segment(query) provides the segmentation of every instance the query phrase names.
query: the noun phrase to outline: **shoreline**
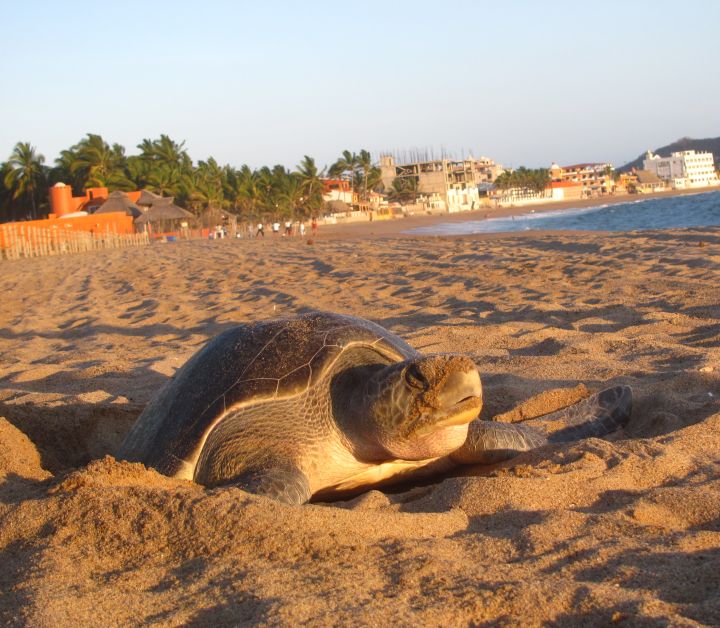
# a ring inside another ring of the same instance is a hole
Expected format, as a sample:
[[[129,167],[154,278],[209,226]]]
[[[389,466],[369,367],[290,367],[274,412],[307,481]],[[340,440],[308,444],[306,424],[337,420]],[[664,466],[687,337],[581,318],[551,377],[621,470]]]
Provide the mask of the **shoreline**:
[[[401,218],[331,224],[321,224],[315,239],[356,239],[397,237],[401,238],[416,237],[440,237],[436,235],[424,234],[410,234],[405,232],[419,227],[427,227],[440,224],[461,222],[480,221],[497,218],[505,218],[539,212],[559,212],[574,209],[583,209],[608,206],[646,200],[719,192],[720,188],[675,190],[646,194],[629,194],[532,204],[520,207],[488,208],[462,212],[405,216]],[[506,236],[515,232],[498,232],[491,234],[479,234],[483,236]]]

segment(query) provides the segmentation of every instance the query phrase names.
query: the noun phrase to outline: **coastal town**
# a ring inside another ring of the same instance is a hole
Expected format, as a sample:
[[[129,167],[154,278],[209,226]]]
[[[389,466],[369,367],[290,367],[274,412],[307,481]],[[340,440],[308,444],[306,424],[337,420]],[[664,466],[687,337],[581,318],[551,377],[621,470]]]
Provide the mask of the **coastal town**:
[[[585,199],[627,194],[644,194],[674,190],[696,189],[720,186],[720,182],[712,153],[690,150],[673,153],[667,157],[661,157],[648,151],[642,168],[619,173],[611,163],[584,163],[561,166],[553,162],[546,171],[537,170],[547,178],[538,186],[503,185],[499,182],[503,174],[514,172],[488,158],[453,160],[439,160],[399,164],[390,156],[381,156],[382,182],[389,188],[396,179],[414,180],[418,194],[411,206],[411,210],[425,212],[437,211],[450,213],[488,208],[521,206],[529,204]],[[378,194],[367,209],[374,209],[380,213],[393,211],[393,207]],[[342,200],[349,201],[348,191]]]
[[[64,169],[69,179],[52,183],[43,199],[42,181],[63,176],[62,159],[56,169],[48,171],[30,144],[18,143],[11,159],[2,166],[6,209],[0,216],[0,250],[7,258],[142,243],[159,240],[287,235],[315,234],[317,225],[393,219],[400,217],[451,214],[482,210],[489,217],[495,209],[533,207],[553,203],[592,202],[633,195],[647,195],[719,188],[720,182],[712,152],[685,149],[661,156],[647,150],[640,167],[618,168],[608,162],[561,165],[554,162],[547,168],[508,168],[488,157],[436,158],[431,151],[409,151],[380,154],[375,162],[368,151],[346,152],[330,167],[320,171],[308,156],[293,173],[280,166],[251,171],[246,166],[237,172],[228,166],[220,169],[211,158],[193,170],[183,146],[162,135],[157,141],[144,140],[140,158],[128,157],[124,170],[116,164],[114,172],[100,158],[95,164],[85,154],[96,155],[109,147],[97,136],[88,135],[87,141],[78,144],[77,159],[88,161],[85,178],[78,177],[77,160]],[[185,180],[172,182],[181,163],[194,175],[189,186]],[[148,176],[130,176],[137,163],[149,172]],[[133,191],[133,179],[145,186]]]

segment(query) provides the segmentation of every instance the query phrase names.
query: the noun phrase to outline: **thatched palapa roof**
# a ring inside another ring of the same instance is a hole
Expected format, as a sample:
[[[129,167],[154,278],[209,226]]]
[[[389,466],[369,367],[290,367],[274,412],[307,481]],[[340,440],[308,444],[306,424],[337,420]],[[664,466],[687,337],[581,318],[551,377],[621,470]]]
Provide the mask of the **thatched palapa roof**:
[[[200,224],[204,227],[209,227],[217,225],[230,223],[234,221],[237,222],[237,216],[231,212],[213,207],[209,207],[200,212],[197,218]]]
[[[166,220],[189,219],[195,219],[194,214],[176,205],[172,202],[172,198],[161,199],[160,202],[156,199],[149,209],[142,215],[135,219],[135,224],[141,224],[157,222]]]
[[[339,200],[331,200],[327,202],[327,209],[332,213],[350,212],[352,209],[348,204],[343,201]]]
[[[639,183],[644,184],[656,184],[663,183],[662,179],[661,179],[653,172],[645,170],[637,170],[636,174]]]
[[[137,202],[137,205],[148,207],[152,205],[159,200],[162,201],[164,197],[144,188],[141,192]],[[173,200],[171,197],[171,201]]]
[[[97,214],[104,214],[116,212],[123,212],[136,218],[142,215],[142,210],[134,203],[130,199],[127,194],[121,191],[113,191],[108,197],[94,213]]]

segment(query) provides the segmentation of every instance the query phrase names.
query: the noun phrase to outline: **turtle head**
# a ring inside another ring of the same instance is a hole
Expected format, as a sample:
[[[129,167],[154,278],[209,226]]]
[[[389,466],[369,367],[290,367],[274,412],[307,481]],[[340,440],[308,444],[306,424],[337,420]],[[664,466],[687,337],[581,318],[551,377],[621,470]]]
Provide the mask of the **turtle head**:
[[[446,455],[457,449],[465,442],[469,423],[478,416],[482,403],[482,387],[476,366],[469,357],[457,355],[439,354],[420,357],[393,364],[378,370],[368,379],[363,389],[363,397],[359,404],[362,414],[361,421],[364,433],[387,454],[399,459],[418,460]]]

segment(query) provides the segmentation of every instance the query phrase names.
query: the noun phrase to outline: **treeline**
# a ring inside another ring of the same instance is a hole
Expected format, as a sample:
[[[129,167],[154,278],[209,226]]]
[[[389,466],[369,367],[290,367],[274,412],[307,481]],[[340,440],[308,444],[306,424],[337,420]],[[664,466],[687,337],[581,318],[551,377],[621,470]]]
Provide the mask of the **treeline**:
[[[504,190],[512,188],[530,190],[534,192],[540,192],[546,188],[552,180],[548,169],[530,169],[523,166],[511,171],[507,170],[500,174],[494,182],[497,187]]]
[[[76,144],[60,153],[53,166],[46,165],[44,157],[28,142],[18,142],[8,160],[0,164],[0,221],[40,218],[49,213],[47,189],[59,181],[72,186],[74,195],[82,195],[86,187],[107,187],[110,191],[148,189],[156,193],[175,197],[176,203],[196,213],[208,208],[228,210],[246,219],[263,218],[306,217],[322,210],[322,177],[349,177],[361,198],[367,198],[369,191],[380,188],[380,170],[373,162],[369,152],[363,149],[358,153],[346,151],[328,168],[319,168],[312,157],[305,156],[293,171],[279,164],[254,170],[245,165],[239,168],[219,164],[213,157],[194,163],[183,145],[164,135],[154,140],[145,139],[137,146],[139,154],[127,156],[124,146],[108,143],[100,135],[89,134]]]

